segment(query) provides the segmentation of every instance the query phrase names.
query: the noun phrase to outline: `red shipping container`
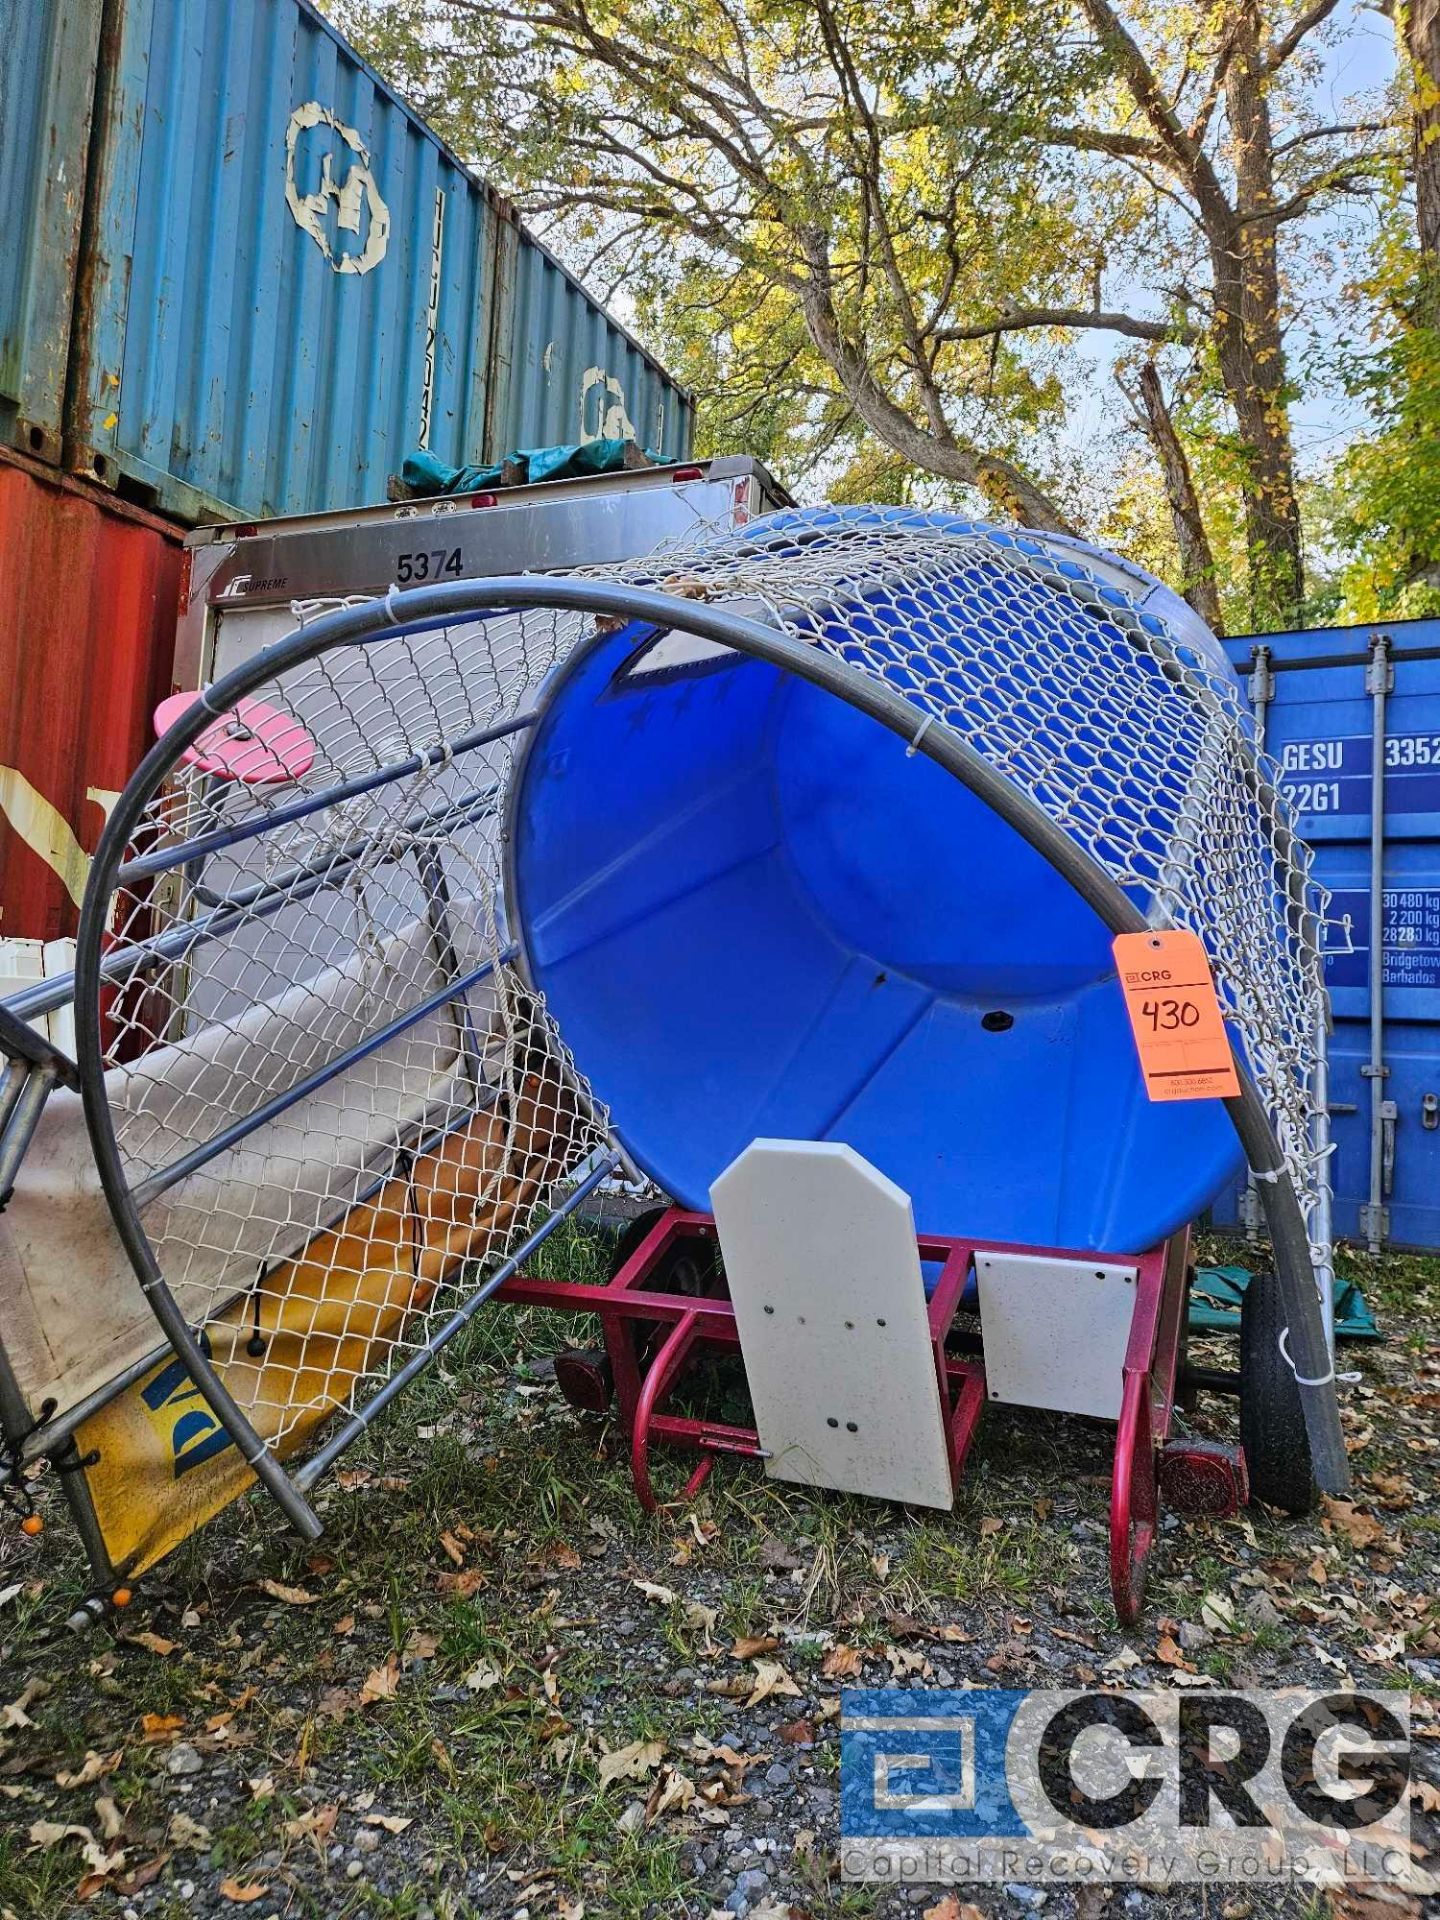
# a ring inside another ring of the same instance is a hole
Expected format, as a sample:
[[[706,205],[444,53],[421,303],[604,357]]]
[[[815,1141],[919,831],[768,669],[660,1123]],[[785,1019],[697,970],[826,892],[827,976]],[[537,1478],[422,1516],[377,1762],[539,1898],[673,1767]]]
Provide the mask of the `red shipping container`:
[[[73,937],[89,864],[114,799],[154,738],[151,716],[169,690],[182,566],[182,534],[161,519],[0,448],[0,771],[0,938],[50,940]]]

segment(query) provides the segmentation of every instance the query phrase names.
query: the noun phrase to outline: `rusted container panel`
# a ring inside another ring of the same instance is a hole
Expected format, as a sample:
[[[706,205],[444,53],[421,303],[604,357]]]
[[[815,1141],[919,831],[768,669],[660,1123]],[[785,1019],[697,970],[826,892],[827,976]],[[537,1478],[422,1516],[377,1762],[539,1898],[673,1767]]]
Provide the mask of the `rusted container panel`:
[[[0,685],[7,693],[0,705],[0,937],[51,940],[74,936],[90,858],[117,793],[153,739],[151,715],[169,688],[182,562],[180,535],[165,523],[29,461],[0,453]]]
[[[575,443],[600,437],[633,438],[665,460],[685,459],[693,446],[693,400],[545,247],[512,218],[498,228],[495,318],[488,453],[493,458],[513,449]]]
[[[59,462],[68,348],[83,207],[102,0],[6,0],[0,7],[0,440],[54,462]]]

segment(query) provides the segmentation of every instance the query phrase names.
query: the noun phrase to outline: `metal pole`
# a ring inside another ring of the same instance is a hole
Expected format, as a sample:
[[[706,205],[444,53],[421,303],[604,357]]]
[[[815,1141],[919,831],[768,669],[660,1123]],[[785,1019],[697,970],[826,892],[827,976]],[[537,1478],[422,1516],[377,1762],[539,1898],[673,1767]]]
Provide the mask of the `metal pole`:
[[[1272,667],[1272,649],[1260,643],[1250,649],[1251,673],[1249,680],[1249,694],[1255,721],[1256,747],[1258,753],[1265,753],[1269,706],[1275,696],[1275,679]],[[1252,1245],[1258,1242],[1264,1221],[1263,1205],[1253,1174],[1247,1170],[1246,1185],[1241,1201],[1240,1213],[1247,1240]]]
[[[1319,1175],[1312,1225],[1312,1254],[1327,1345],[1333,1362],[1335,1351],[1332,1194],[1330,1182],[1330,1133],[1328,1053],[1329,1033],[1328,1000],[1318,1025],[1316,1044],[1316,1063],[1313,1082],[1312,1143]]]
[[[1388,1235],[1388,1209],[1385,1204],[1386,1128],[1393,1123],[1386,1098],[1385,1029],[1384,828],[1386,724],[1387,697],[1395,682],[1388,634],[1374,635],[1365,686],[1372,700],[1372,747],[1369,882],[1369,1059],[1361,1071],[1370,1083],[1370,1119],[1368,1204],[1362,1211],[1362,1228],[1370,1253],[1378,1253]]]

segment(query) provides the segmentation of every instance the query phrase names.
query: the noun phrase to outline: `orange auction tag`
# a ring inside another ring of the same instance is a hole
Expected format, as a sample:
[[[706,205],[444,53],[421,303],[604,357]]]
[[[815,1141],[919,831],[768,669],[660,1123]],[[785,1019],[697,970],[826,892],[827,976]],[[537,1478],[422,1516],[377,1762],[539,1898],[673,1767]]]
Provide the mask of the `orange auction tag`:
[[[1207,955],[1199,937],[1190,931],[1168,930],[1117,935],[1112,945],[1149,1099],[1153,1101],[1238,1097],[1240,1087]]]

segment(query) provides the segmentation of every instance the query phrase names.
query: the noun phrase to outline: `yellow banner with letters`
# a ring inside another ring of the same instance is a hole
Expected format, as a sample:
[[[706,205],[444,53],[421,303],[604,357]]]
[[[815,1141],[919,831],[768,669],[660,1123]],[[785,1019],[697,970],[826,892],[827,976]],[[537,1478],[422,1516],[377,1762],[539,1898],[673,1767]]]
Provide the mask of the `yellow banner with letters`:
[[[283,1459],[304,1451],[323,1422],[351,1400],[358,1381],[382,1373],[410,1317],[432,1303],[438,1287],[466,1261],[494,1251],[554,1173],[558,1088],[529,1075],[512,1124],[499,1109],[482,1115],[350,1211],[337,1226],[314,1236],[295,1259],[269,1271],[202,1330],[201,1340],[220,1378],[261,1437]],[[145,1571],[248,1488],[255,1476],[206,1402],[184,1362],[173,1354],[82,1425],[76,1436],[87,1485],[113,1566],[127,1580]]]

